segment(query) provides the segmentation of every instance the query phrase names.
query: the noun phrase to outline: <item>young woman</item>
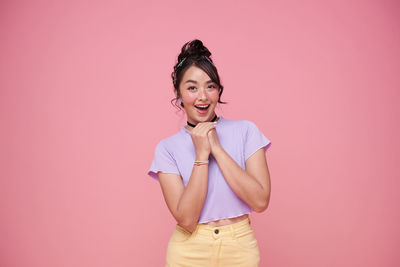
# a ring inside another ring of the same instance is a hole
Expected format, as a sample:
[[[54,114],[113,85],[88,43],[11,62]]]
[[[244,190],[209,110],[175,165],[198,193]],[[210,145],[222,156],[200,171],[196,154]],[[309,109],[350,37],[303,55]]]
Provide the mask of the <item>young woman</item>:
[[[265,151],[270,142],[259,130],[255,124],[246,120],[229,120],[216,115],[215,108],[218,103],[224,103],[220,100],[223,90],[217,70],[210,57],[211,53],[200,40],[193,40],[183,46],[172,74],[175,96],[175,104],[184,109],[187,117],[187,125],[182,126],[179,132],[160,141],[156,147],[153,161],[148,174],[152,177],[159,180],[166,203],[177,224],[168,245],[166,261],[166,267],[185,266],[191,267],[198,266],[243,266],[247,267],[258,266],[260,258],[258,245],[253,233],[248,215],[251,211],[262,212],[267,208],[270,196],[270,178],[265,155]]]

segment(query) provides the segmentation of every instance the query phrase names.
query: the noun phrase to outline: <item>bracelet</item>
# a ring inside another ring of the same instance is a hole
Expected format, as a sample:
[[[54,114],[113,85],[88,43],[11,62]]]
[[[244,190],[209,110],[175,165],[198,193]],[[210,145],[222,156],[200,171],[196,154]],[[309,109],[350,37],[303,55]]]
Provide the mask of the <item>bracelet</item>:
[[[194,165],[198,166],[202,165],[206,165],[210,162],[208,160],[206,161],[195,160],[194,163]]]
[[[206,164],[210,162],[208,160],[204,161],[196,160],[193,162],[198,163],[206,163]]]
[[[194,163],[195,166],[206,165],[208,165],[208,163]]]

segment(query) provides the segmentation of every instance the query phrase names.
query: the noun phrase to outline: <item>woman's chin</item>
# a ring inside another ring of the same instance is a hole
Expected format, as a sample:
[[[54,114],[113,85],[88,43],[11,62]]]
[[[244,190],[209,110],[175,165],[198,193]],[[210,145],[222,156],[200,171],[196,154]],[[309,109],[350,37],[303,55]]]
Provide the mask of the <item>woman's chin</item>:
[[[209,116],[208,115],[204,116],[198,116],[191,118],[190,122],[191,121],[194,121],[195,123],[195,124],[203,122],[208,122],[212,120],[214,116],[214,114]]]

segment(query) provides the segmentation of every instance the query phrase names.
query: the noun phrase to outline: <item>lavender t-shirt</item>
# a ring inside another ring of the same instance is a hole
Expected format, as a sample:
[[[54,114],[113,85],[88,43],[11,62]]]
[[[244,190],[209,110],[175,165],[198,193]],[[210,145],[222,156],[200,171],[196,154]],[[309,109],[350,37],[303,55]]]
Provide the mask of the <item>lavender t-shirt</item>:
[[[157,145],[155,150],[154,157],[148,175],[158,180],[157,172],[177,174],[181,176],[185,187],[188,184],[192,171],[196,153],[189,131],[183,125],[179,132],[171,136],[160,141]],[[209,164],[209,169],[208,190],[206,199],[198,223],[204,223],[225,218],[231,218],[250,213],[252,211],[250,207],[238,197],[231,189],[225,180],[223,175],[214,157],[210,153]],[[216,129],[220,143],[223,148],[242,169],[245,169],[245,161],[260,148],[264,148],[266,150],[271,141],[265,137],[254,123],[246,120],[226,120],[221,116],[216,125]]]

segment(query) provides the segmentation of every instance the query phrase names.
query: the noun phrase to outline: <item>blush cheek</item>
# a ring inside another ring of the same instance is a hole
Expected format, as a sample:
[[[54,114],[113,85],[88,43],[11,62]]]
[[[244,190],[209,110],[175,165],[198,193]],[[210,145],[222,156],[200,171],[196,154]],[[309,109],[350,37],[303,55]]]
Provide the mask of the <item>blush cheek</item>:
[[[193,105],[194,104],[196,100],[196,96],[192,95],[186,95],[182,98],[184,99],[184,103],[186,103],[190,105]]]
[[[219,91],[214,91],[216,92],[213,92],[209,94],[209,98],[213,100],[213,102],[217,102],[219,97]]]

